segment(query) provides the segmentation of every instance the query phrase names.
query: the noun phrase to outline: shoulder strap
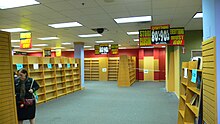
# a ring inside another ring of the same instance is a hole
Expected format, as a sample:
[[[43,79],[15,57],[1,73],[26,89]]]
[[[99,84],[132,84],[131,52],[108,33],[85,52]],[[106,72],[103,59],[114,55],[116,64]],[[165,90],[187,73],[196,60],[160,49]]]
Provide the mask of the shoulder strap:
[[[31,89],[33,85],[34,79],[32,77],[32,82],[30,88]]]

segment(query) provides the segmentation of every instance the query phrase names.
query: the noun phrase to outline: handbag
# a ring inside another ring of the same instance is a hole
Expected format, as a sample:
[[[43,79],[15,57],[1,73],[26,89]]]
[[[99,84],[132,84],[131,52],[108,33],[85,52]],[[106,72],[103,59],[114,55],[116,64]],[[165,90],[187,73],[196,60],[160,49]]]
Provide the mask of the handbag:
[[[35,97],[32,98],[24,99],[24,105],[28,106],[32,106],[35,101]],[[33,85],[34,79],[32,79],[32,82],[30,88],[31,89]]]

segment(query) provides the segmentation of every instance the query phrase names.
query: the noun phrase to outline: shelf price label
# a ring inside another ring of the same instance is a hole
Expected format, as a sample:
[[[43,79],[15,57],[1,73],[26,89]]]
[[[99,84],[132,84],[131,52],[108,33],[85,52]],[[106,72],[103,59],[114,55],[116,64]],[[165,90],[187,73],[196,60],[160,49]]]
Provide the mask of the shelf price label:
[[[70,68],[70,63],[67,63],[67,68]]]
[[[169,44],[170,40],[170,26],[168,25],[160,25],[156,26],[151,26],[151,35],[152,33],[151,40],[152,44]]]
[[[21,32],[20,35],[20,48],[27,49],[32,48],[32,39],[31,32]]]
[[[48,69],[52,69],[52,64],[50,63],[47,64]]]
[[[23,68],[23,64],[16,64],[16,69],[19,70]]]
[[[170,41],[170,45],[177,46],[184,46],[184,27],[180,27],[182,28],[171,28],[170,31],[170,36],[171,34],[170,38],[171,37]]]
[[[139,46],[142,47],[152,45],[151,40],[151,30],[149,29],[145,29],[147,30],[139,30]]]

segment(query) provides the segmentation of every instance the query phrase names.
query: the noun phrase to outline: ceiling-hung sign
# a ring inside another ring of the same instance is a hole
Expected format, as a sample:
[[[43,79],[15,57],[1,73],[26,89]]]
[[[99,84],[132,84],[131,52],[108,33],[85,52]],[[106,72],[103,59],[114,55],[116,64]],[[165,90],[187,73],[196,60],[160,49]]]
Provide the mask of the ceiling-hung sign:
[[[56,57],[62,56],[61,55],[61,49],[56,49]]]
[[[51,57],[51,49],[50,48],[46,48],[42,51],[44,52],[44,57]]]
[[[170,45],[176,46],[174,45],[179,46],[184,46],[184,27],[179,27],[181,28],[170,28]]]
[[[100,54],[107,54],[109,51],[109,44],[100,44],[99,47],[100,45],[100,49],[99,50]]]
[[[111,54],[115,55],[118,54],[118,44],[111,44]]]
[[[20,35],[20,48],[27,49],[32,48],[32,36],[31,32],[21,32]]]
[[[96,45],[94,46],[95,50],[95,55],[99,55],[101,53],[99,52],[100,46],[98,45]]]
[[[151,40],[152,44],[169,44],[170,40],[170,26],[168,25],[159,25],[155,26],[151,26],[151,33],[152,35]]]
[[[143,30],[139,30],[139,45],[140,47],[144,47],[147,46],[152,45],[151,40],[151,30],[150,29],[147,29]]]

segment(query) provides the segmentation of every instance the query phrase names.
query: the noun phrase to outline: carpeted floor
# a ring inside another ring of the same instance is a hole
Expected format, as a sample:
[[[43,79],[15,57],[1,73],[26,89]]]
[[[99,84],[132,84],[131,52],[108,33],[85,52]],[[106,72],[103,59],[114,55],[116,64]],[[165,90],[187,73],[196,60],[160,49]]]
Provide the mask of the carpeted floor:
[[[177,124],[177,118],[178,100],[174,93],[168,93],[164,91],[165,83],[142,82],[138,82],[134,84],[130,87],[125,88],[121,88],[117,87],[117,82],[97,82],[91,81],[85,82],[86,90],[79,91],[59,98],[40,105],[37,108],[36,123],[39,124]]]

